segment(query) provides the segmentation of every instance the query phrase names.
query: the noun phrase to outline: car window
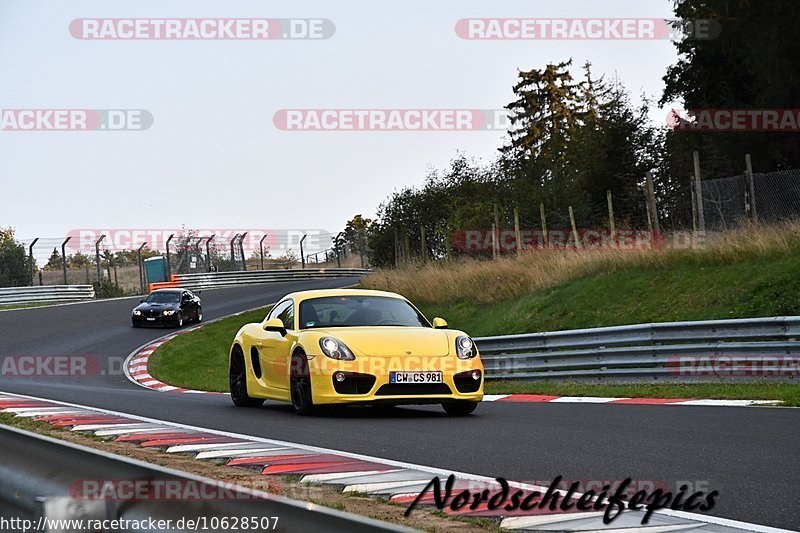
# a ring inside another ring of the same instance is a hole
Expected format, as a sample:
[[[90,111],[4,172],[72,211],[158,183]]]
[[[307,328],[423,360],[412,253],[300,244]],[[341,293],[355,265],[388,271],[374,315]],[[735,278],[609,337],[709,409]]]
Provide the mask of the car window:
[[[292,306],[292,300],[286,300],[281,302],[280,302],[275,306],[273,308],[267,317],[267,320],[275,318],[281,318],[282,319],[280,315],[285,312],[288,307]]]
[[[288,306],[279,313],[276,317],[283,322],[284,326],[287,330],[294,330],[294,307],[293,302],[289,301]]]
[[[394,326],[417,327],[431,327],[425,318],[408,302],[398,298],[367,296],[344,296],[342,297],[328,297],[305,300],[300,304],[300,327],[304,329],[308,328],[362,326]]]
[[[180,298],[179,293],[173,292],[153,292],[144,300],[148,303],[174,303],[179,302]]]

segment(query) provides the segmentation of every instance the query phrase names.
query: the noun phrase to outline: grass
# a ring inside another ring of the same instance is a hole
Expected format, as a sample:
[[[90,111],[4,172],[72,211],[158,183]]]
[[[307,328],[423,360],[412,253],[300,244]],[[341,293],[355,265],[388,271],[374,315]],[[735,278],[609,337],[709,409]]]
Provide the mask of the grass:
[[[261,322],[271,307],[266,307],[226,318],[222,320],[211,322],[194,331],[180,335],[160,347],[151,355],[148,365],[151,375],[164,382],[172,385],[199,390],[227,392],[228,388],[228,351],[235,334],[243,325],[253,322]]]
[[[735,399],[757,399],[782,401],[785,406],[800,406],[800,388],[797,384],[760,382],[756,383],[651,384],[595,384],[572,382],[541,382],[500,380],[487,382],[485,389],[486,394],[531,394],[561,396],[637,397],[658,398]]]

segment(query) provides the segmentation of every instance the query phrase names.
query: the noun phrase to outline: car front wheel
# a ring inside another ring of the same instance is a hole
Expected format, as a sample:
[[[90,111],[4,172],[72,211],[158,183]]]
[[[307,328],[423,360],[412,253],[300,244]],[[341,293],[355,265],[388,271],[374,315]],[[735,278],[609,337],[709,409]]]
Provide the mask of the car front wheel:
[[[308,362],[305,353],[298,351],[292,356],[290,372],[290,390],[292,405],[296,413],[303,416],[313,414],[315,409],[313,403],[310,372],[308,366]]]
[[[176,319],[176,327],[178,328],[182,328],[184,324],[183,314],[179,311],[177,314]]]

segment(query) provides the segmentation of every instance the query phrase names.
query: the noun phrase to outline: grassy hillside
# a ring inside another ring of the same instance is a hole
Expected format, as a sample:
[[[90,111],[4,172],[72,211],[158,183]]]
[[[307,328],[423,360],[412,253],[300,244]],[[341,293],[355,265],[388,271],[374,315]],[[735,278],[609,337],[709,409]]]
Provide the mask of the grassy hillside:
[[[671,249],[647,251],[552,250],[528,253],[520,259],[512,258],[490,261],[463,260],[451,263],[433,263],[396,270],[379,271],[365,280],[364,286],[401,292],[416,303],[428,317],[441,316],[452,326],[477,336],[627,324],[654,321],[695,320],[800,314],[800,222],[774,226],[754,226],[722,235],[710,235],[701,246],[684,250]]]

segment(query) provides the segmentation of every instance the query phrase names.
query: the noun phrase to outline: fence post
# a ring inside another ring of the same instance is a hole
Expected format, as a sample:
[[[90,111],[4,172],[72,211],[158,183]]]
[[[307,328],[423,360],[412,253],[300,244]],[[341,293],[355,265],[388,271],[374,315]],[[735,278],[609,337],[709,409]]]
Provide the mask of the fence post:
[[[702,190],[702,182],[700,170],[699,152],[694,150],[693,155],[694,170],[695,180],[695,190],[697,206],[698,222],[698,229],[701,233],[705,233],[706,230],[704,214],[704,206]]]
[[[30,286],[35,286],[34,277],[34,261],[32,253],[33,253],[33,249],[34,245],[38,242],[39,238],[34,238],[29,247],[28,264],[29,262],[29,274]]]
[[[421,229],[421,250],[422,260],[424,263],[427,259],[427,247],[426,234],[426,230],[424,226],[422,226]]]
[[[243,241],[246,236],[247,236],[248,232],[245,232],[240,236],[239,241],[239,251],[242,258],[242,269],[243,271],[247,271],[247,266],[246,259],[243,248]]]
[[[521,234],[520,229],[519,214],[519,210],[516,206],[514,209],[514,223],[515,237],[517,256],[521,258],[522,251]]]
[[[576,249],[581,249],[582,247],[578,233],[575,220],[573,208],[571,205],[568,208],[571,225]]]
[[[101,286],[103,277],[102,273],[102,269],[99,248],[100,243],[104,240],[105,236],[106,235],[102,234],[95,244],[96,254],[97,278],[98,287]],[[169,260],[168,263],[169,266]]]
[[[359,247],[361,267],[362,269],[365,268],[365,261],[364,257],[365,247],[365,240],[363,232],[363,229],[359,231]]]
[[[260,267],[263,272],[264,268],[264,256],[263,241],[266,239],[267,235],[265,234],[261,239],[259,243],[260,251]]]
[[[607,190],[607,203],[609,218],[609,223],[610,235],[612,243],[616,243],[616,231],[614,214],[612,196],[612,192],[609,190]]]
[[[303,243],[307,236],[307,234],[305,234],[301,239],[299,244],[300,248],[301,266],[302,269],[305,269],[305,258],[303,248]]]
[[[213,266],[211,262],[210,249],[210,241],[214,239],[216,234],[212,234],[211,236],[206,239],[206,244],[205,242],[206,250],[206,255],[207,269],[210,273],[213,269]]]
[[[492,227],[492,244],[493,260],[496,260],[498,255],[497,252],[496,231],[496,226],[493,222]]]
[[[697,207],[696,192],[694,182],[694,177],[690,175],[690,195],[691,199],[692,219],[692,226],[693,232],[697,233],[697,216],[698,218]]]
[[[171,281],[171,263],[169,247],[170,242],[174,238],[174,234],[171,234],[168,238],[166,242],[166,256],[167,274],[168,280]]]
[[[138,248],[137,253],[138,264],[140,287],[140,291],[143,295],[145,291],[144,288],[144,278],[142,256],[142,251],[147,242],[145,242]]]
[[[657,235],[660,233],[660,228],[656,200],[655,198],[653,181],[651,171],[646,171],[646,186],[649,209],[652,219],[653,229]]]
[[[499,245],[499,234],[500,230],[499,221],[499,211],[497,203],[494,203],[493,207],[494,213],[493,239],[493,252],[495,260],[500,254]]]
[[[545,208],[543,203],[540,203],[539,207],[540,209],[540,214],[542,231],[543,239],[543,247],[549,247],[548,229],[547,231],[546,215]]]
[[[64,281],[64,285],[68,285],[67,268],[67,259],[65,249],[66,245],[71,239],[71,237],[67,237],[64,241],[61,246],[62,256],[62,262]]]
[[[758,220],[756,204],[756,200],[752,167],[751,154],[745,154],[746,164],[746,176],[749,194],[749,203],[748,203],[750,219],[755,222]]]

